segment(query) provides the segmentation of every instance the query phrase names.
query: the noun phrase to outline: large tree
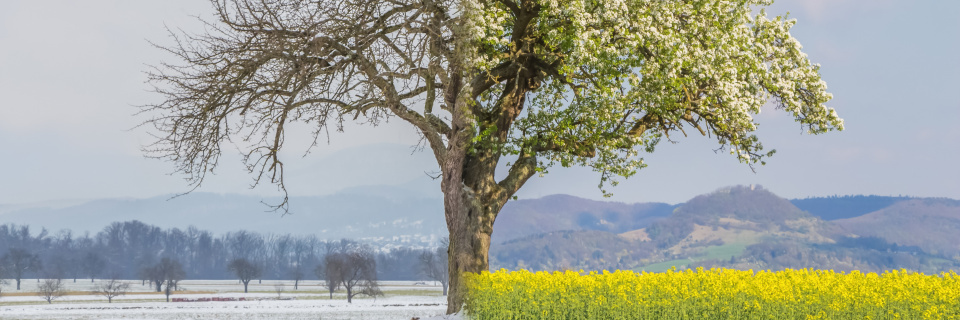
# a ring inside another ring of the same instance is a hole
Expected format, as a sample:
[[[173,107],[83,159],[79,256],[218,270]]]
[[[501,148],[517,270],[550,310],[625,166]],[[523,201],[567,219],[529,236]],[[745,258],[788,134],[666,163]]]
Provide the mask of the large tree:
[[[533,175],[545,173],[552,166],[589,166],[599,173],[601,190],[644,167],[641,154],[653,151],[658,142],[693,130],[711,137],[743,163],[753,166],[773,153],[765,151],[754,133],[757,125],[753,118],[769,100],[790,114],[813,135],[842,127],[842,120],[825,104],[831,97],[818,71],[789,32],[795,22],[781,17],[769,18],[756,8],[771,4],[769,0],[580,0],[558,1],[536,0],[211,0],[216,18],[206,22],[205,34],[172,33],[176,43],[163,48],[176,55],[178,62],[159,65],[150,77],[165,101],[144,107],[157,131],[158,141],[145,149],[156,157],[171,160],[197,187],[215,167],[224,147],[238,146],[257,182],[270,181],[285,191],[283,162],[279,156],[290,123],[301,122],[314,126],[314,139],[347,121],[362,119],[375,125],[388,118],[401,118],[417,129],[439,164],[447,225],[450,233],[449,256],[450,286],[448,312],[456,312],[462,304],[461,273],[487,271],[491,229],[500,209]]]

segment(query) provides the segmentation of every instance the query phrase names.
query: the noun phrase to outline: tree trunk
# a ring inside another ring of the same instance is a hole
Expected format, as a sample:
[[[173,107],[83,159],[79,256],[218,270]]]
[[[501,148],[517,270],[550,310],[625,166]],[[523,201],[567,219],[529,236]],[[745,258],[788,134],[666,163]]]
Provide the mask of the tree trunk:
[[[465,195],[464,201],[447,203],[447,211],[452,209],[461,213],[451,221],[448,214],[448,227],[450,231],[450,240],[448,249],[449,265],[449,273],[448,314],[459,312],[465,301],[466,290],[461,277],[465,272],[478,273],[489,270],[489,259],[488,255],[494,217],[496,213],[486,210],[475,200],[471,199],[473,195]],[[455,207],[450,208],[451,204]]]
[[[347,295],[348,303],[352,303],[352,291],[350,286],[346,287],[347,293]]]
[[[17,287],[16,289],[19,291],[21,288],[20,283],[21,285],[21,280],[19,277],[16,279]]]
[[[245,281],[243,282],[244,288],[244,292],[247,293],[248,293],[248,285],[249,281]]]

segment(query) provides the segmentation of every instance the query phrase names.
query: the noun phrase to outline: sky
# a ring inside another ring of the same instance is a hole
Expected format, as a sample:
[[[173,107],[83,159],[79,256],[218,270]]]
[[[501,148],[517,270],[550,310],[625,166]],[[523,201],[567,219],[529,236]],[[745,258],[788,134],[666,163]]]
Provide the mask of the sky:
[[[845,119],[846,131],[813,136],[805,134],[787,113],[769,108],[756,117],[760,125],[757,133],[766,148],[778,153],[755,172],[724,152],[715,153],[716,142],[697,135],[662,143],[655,152],[644,157],[649,166],[611,190],[613,201],[678,203],[725,186],[758,184],[785,198],[857,194],[960,198],[960,76],[960,18],[960,0],[925,1],[781,0],[766,10],[770,14],[789,14],[798,21],[792,33],[802,43],[811,60],[822,65],[821,73],[835,97],[829,104]],[[137,126],[146,119],[136,106],[160,101],[145,80],[148,66],[173,59],[149,43],[171,44],[166,27],[196,32],[203,29],[194,16],[210,15],[209,2],[193,0],[136,1],[121,0],[57,1],[4,0],[0,6],[0,204],[42,203],[99,198],[143,198],[191,190],[183,176],[173,174],[174,164],[144,157],[141,147],[151,142],[150,130]],[[288,189],[292,195],[321,195],[364,185],[405,185],[438,195],[439,183],[427,177],[438,170],[430,155],[411,149],[419,141],[413,128],[398,120],[378,127],[349,125],[345,133],[336,133],[306,156],[308,139],[291,138],[286,153]],[[555,168],[545,177],[535,177],[517,194],[523,199],[562,193],[593,199],[604,199],[597,187],[599,176],[587,168]],[[253,177],[244,170],[235,154],[224,157],[216,172],[198,190],[204,192],[253,194],[268,197],[279,194],[274,186],[249,187]]]

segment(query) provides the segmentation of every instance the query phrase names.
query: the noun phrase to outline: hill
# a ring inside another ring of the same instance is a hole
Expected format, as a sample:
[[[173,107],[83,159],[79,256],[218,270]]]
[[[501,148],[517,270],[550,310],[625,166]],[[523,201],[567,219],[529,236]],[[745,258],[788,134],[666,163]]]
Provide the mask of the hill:
[[[0,221],[31,226],[36,229],[44,228],[54,231],[68,228],[78,235],[87,232],[95,233],[113,222],[135,220],[164,228],[184,228],[192,226],[218,234],[240,230],[248,230],[266,233],[315,234],[322,239],[363,238],[368,240],[401,238],[409,241],[433,243],[446,231],[441,199],[415,196],[401,196],[403,189],[396,187],[382,187],[397,189],[392,191],[377,189],[370,192],[352,192],[348,190],[333,195],[291,198],[291,214],[283,216],[281,212],[272,212],[266,204],[277,199],[264,199],[260,197],[231,194],[194,193],[175,198],[164,196],[142,199],[101,199],[63,207],[34,206],[0,213]]]
[[[836,220],[856,217],[888,207],[898,202],[913,199],[909,197],[874,196],[856,195],[852,196],[813,197],[802,199],[796,199],[789,201],[794,205],[802,210],[818,217],[824,220]]]
[[[538,234],[491,245],[490,256],[492,269],[505,268],[509,269],[548,270],[603,270],[628,269],[651,255],[652,247],[619,236],[610,232],[595,230],[585,230],[577,231],[566,230]]]
[[[916,246],[931,254],[939,254],[949,257],[960,255],[960,201],[948,199],[914,199],[899,202],[883,209],[854,218],[836,220],[835,222],[851,233],[863,236],[876,237],[892,243],[904,246]]]
[[[826,221],[797,207],[792,203],[759,186],[734,186],[696,197],[685,203],[673,207],[673,212],[667,216],[650,219],[647,227],[621,232],[622,228],[599,230],[587,228],[592,224],[579,225],[564,217],[561,224],[573,230],[547,232],[514,239],[491,246],[491,261],[493,268],[527,268],[532,270],[585,269],[627,269],[661,271],[671,268],[720,267],[747,269],[819,268],[847,271],[853,270],[876,271],[902,268],[932,273],[959,267],[960,263],[952,254],[960,241],[952,234],[960,234],[960,213],[956,212],[958,201],[939,199],[918,199],[899,201],[882,210],[847,220]],[[560,197],[548,202],[556,208],[567,206]],[[920,237],[924,230],[941,230]],[[889,231],[906,225],[902,232]]]
[[[595,201],[567,195],[551,195],[542,198],[507,202],[494,224],[493,243],[498,243],[536,234],[567,230],[594,230],[620,233],[646,227],[651,223],[668,216],[676,206],[663,203],[639,203],[629,204],[618,202]]]
[[[658,247],[679,254],[686,248],[717,240],[728,243],[752,244],[765,237],[793,238],[816,242],[829,242],[837,230],[815,217],[799,209],[786,200],[759,186],[735,186],[721,189],[709,194],[698,196],[679,206],[672,215],[665,219],[655,222],[645,230],[648,236]]]

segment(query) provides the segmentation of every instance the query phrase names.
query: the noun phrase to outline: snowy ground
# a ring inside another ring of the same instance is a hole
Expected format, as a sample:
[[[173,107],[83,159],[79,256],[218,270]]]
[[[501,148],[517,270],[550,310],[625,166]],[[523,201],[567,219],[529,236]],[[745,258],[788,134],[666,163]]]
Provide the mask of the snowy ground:
[[[90,281],[66,282],[68,291],[73,293],[48,304],[35,294],[37,281],[24,279],[21,291],[16,291],[13,282],[3,286],[3,295],[0,299],[0,319],[233,319],[348,319],[355,320],[400,319],[407,320],[415,317],[439,320],[446,309],[446,298],[441,295],[441,288],[433,283],[415,285],[414,282],[382,282],[382,288],[386,296],[375,299],[367,298],[355,298],[353,303],[347,303],[343,292],[335,293],[333,301],[317,281],[302,282],[297,290],[293,290],[293,281],[265,281],[261,284],[255,281],[250,283],[250,293],[242,293],[243,287],[235,281],[203,280],[185,280],[180,284],[188,291],[175,293],[171,298],[244,298],[248,301],[165,302],[165,296],[154,292],[137,281],[131,281],[131,294],[115,298],[113,303],[107,303],[106,298],[89,293],[93,287]],[[284,289],[279,300],[275,289],[276,284],[284,284]]]

